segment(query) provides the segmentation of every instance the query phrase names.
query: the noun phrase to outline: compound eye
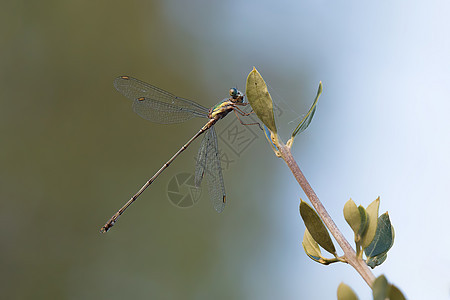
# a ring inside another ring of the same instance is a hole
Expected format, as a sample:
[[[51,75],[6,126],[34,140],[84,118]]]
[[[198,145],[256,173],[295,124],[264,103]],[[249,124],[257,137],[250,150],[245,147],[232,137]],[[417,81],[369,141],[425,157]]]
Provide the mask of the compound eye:
[[[231,88],[229,92],[231,97],[234,98],[236,98],[238,95],[238,90],[235,88]]]

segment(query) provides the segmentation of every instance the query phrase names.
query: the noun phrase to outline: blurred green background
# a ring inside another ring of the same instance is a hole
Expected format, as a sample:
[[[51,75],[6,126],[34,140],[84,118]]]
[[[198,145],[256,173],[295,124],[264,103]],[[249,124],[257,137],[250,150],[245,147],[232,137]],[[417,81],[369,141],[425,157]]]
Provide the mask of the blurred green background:
[[[376,275],[383,273],[413,299],[449,299],[450,281],[446,275],[450,262],[445,256],[437,262],[418,259],[436,239],[445,250],[450,244],[445,230],[450,225],[444,213],[448,210],[449,125],[449,3],[442,1],[420,2],[400,1],[364,5],[354,0],[342,3],[327,1],[130,1],[3,1],[0,16],[0,134],[1,257],[0,290],[5,299],[333,299],[341,280],[352,286],[365,299],[369,299],[369,289],[350,267],[342,265],[324,267],[311,262],[303,252],[301,244],[304,228],[298,213],[299,198],[304,196],[282,162],[276,158],[260,133],[253,144],[224,170],[228,204],[220,216],[211,209],[205,192],[197,205],[189,209],[177,209],[167,200],[167,183],[180,172],[193,172],[197,141],[134,204],[107,235],[100,235],[99,228],[168,158],[204,124],[205,120],[192,120],[183,125],[164,126],[145,121],[132,112],[131,102],[115,91],[111,82],[119,75],[130,75],[208,107],[225,98],[232,85],[244,90],[246,76],[255,65],[273,89],[273,95],[301,114],[306,112],[315,95],[319,80],[325,85],[312,126],[296,140],[294,155],[321,199],[349,239],[353,236],[343,220],[341,209],[349,197],[365,206],[381,195],[381,212],[388,210],[397,233],[395,245],[384,265],[374,271]]]

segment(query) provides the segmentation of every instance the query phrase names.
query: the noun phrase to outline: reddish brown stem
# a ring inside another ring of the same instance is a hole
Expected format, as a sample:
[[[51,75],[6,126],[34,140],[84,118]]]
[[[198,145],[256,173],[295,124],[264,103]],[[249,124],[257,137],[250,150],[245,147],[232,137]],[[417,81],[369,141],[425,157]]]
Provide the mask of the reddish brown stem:
[[[362,259],[357,257],[356,253],[349,243],[340,231],[317,196],[293,157],[289,148],[280,141],[279,142],[278,149],[281,156],[288,166],[301,187],[309,199],[316,211],[343,251],[345,260],[359,273],[371,288],[375,278],[375,277],[367,265]]]

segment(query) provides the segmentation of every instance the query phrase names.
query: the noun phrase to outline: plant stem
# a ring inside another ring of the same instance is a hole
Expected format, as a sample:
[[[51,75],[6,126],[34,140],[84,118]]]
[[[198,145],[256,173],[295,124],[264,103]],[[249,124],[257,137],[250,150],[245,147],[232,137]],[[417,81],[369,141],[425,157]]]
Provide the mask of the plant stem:
[[[344,257],[349,264],[356,269],[356,270],[371,288],[375,278],[375,277],[367,265],[362,259],[357,257],[356,253],[349,243],[337,227],[336,225],[317,196],[297,164],[291,153],[290,148],[285,145],[279,140],[278,147],[279,152],[307,196],[318,214],[324,223],[344,252]]]

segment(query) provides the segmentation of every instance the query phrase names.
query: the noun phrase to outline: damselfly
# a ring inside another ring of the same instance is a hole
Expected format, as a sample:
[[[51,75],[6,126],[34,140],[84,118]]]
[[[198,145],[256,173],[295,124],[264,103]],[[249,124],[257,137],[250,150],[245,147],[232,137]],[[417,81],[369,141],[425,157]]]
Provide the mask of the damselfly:
[[[189,100],[178,97],[157,87],[128,76],[122,76],[115,79],[114,84],[115,88],[126,97],[133,100],[133,110],[144,119],[157,123],[165,124],[180,123],[195,117],[202,117],[210,120],[160,168],[122,208],[114,214],[111,218],[101,229],[102,234],[107,232],[124,212],[142,193],[172,162],[182,152],[197,138],[202,134],[206,132],[198,152],[195,173],[195,186],[199,187],[206,172],[209,196],[215,210],[220,213],[225,208],[226,196],[218,149],[217,136],[214,127],[216,122],[226,116],[229,112],[234,111],[240,122],[244,125],[260,125],[257,123],[245,124],[239,119],[239,115],[246,116],[250,114],[239,108],[245,106],[249,103],[244,103],[244,95],[235,88],[230,88],[230,98],[226,99],[209,109]]]

